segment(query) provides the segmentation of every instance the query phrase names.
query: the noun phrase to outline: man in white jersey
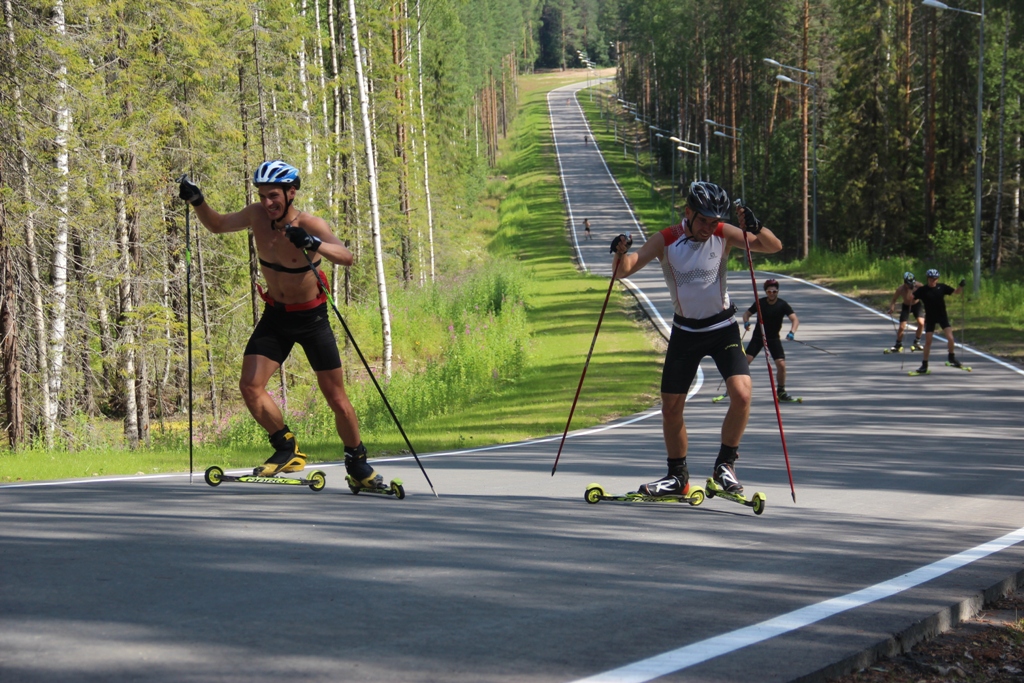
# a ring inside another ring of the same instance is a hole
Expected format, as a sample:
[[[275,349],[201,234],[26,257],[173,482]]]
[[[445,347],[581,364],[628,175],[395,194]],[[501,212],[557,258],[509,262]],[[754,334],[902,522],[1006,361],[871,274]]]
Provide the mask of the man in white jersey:
[[[759,222],[748,207],[739,208],[739,227],[721,222],[730,212],[729,198],[724,189],[712,183],[699,181],[690,184],[684,220],[655,234],[634,254],[628,254],[629,239],[621,234],[612,242],[613,264],[621,258],[616,277],[623,279],[633,275],[655,258],[659,259],[672,296],[675,312],[661,383],[663,430],[668,456],[668,473],[664,478],[640,486],[639,492],[650,495],[686,495],[688,491],[687,433],[683,417],[686,396],[702,358],[711,356],[725,381],[730,402],[722,427],[720,451],[713,470],[713,479],[726,490],[739,493],[744,489],[734,473],[738,448],[749,417],[751,394],[751,380],[748,363],[742,348],[738,325],[733,317],[736,311],[727,291],[726,273],[729,250],[742,248],[746,239],[752,252],[775,253],[782,249],[781,241]]]

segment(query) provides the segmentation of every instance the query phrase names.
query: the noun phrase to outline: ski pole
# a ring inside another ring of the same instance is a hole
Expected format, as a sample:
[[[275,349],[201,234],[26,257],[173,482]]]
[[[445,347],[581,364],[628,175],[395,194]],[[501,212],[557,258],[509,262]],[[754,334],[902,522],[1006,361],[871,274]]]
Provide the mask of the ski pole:
[[[436,498],[439,497],[417,454],[405,432],[393,409],[353,336],[344,319],[340,313],[330,292],[314,267],[312,261],[304,248],[302,252],[307,261],[310,270],[316,278],[320,290],[324,293],[334,312],[350,340],[374,385],[382,399],[384,404],[397,427]]]
[[[796,502],[795,492],[786,443],[774,376],[771,365],[770,353],[763,324],[763,317],[761,313],[759,298],[752,262],[748,233],[744,230],[744,242],[749,272],[758,313],[758,325],[761,333],[764,346],[765,358],[769,376],[780,434],[793,502]],[[738,199],[735,203],[738,209],[742,208],[742,201]]]
[[[614,283],[618,268],[622,260],[620,256],[615,263],[609,285],[592,341],[581,376],[575,395],[564,432],[556,456],[552,470],[551,475],[554,476],[567,435],[588,368],[595,346],[598,335]]]
[[[794,338],[791,340],[809,347],[822,352],[831,355],[835,356],[839,355],[811,344]]]
[[[191,246],[190,223],[190,210],[189,203],[185,201],[185,213],[186,241],[185,249],[186,261],[186,295],[187,317],[187,360],[189,447],[189,464],[190,484],[192,483],[193,473],[193,381],[192,354],[192,301],[191,278]]]

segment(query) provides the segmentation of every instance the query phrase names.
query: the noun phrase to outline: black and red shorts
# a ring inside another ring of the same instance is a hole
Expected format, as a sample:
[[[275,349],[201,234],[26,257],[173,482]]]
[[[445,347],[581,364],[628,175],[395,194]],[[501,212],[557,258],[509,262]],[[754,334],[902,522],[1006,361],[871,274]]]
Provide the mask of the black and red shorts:
[[[738,325],[732,324],[724,328],[703,332],[686,331],[673,326],[663,370],[660,392],[668,394],[687,394],[702,359],[707,356],[711,356],[724,379],[737,375],[750,375],[749,366],[743,352]]]
[[[282,364],[296,343],[302,347],[314,371],[333,370],[342,366],[335,336],[331,327],[326,302],[313,308],[300,311],[285,311],[278,307],[267,305],[246,346],[244,355],[260,355]]]

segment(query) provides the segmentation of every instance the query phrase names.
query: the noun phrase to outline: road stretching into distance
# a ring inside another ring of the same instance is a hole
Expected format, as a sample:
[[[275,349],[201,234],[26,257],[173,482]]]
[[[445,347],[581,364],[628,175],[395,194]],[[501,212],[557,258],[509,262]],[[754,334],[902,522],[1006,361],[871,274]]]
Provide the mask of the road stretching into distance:
[[[350,495],[340,465],[326,466],[327,490],[223,484],[215,489],[181,475],[104,478],[0,487],[0,681],[20,681],[648,681],[789,681],[816,673],[1021,570],[1024,559],[1024,425],[1024,372],[968,350],[958,352],[972,374],[942,366],[944,348],[934,348],[931,376],[911,378],[900,372],[900,357],[880,353],[893,339],[892,323],[864,306],[807,283],[783,278],[780,294],[802,320],[797,338],[836,353],[836,357],[787,341],[788,390],[806,401],[782,407],[797,496],[792,503],[764,361],[754,360],[754,407],[737,468],[748,493],[765,491],[768,507],[761,517],[729,501],[708,500],[702,506],[586,504],[582,493],[591,481],[620,493],[663,474],[665,457],[658,408],[569,436],[555,477],[549,476],[560,434],[523,443],[422,456],[440,497],[435,500],[411,458],[378,460],[383,475],[405,480],[406,500]],[[609,241],[618,232],[641,233],[593,144],[582,144],[586,127],[573,85],[551,92],[549,102],[578,262],[594,273],[610,275]],[[708,359],[705,379],[687,403],[691,477],[698,483],[711,473],[725,407],[710,403],[720,376]],[[659,267],[653,264],[630,280],[639,300],[670,321],[671,307]],[[733,273],[729,289],[741,310],[754,301],[748,274]],[[594,240],[575,244],[590,217]]]

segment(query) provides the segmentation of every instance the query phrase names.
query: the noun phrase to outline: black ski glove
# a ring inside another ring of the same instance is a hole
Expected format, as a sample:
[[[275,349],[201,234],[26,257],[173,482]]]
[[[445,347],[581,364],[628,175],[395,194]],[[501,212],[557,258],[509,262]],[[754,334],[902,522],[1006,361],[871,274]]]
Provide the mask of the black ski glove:
[[[963,288],[966,284],[966,279],[964,278],[963,277],[959,283],[959,287]]]
[[[198,186],[188,179],[187,174],[183,174],[178,180],[179,186],[179,198],[197,207],[204,202],[204,197]]]
[[[311,252],[316,252],[322,243],[321,239],[308,233],[302,228],[289,225],[285,229],[285,235],[292,243],[297,248],[307,250]]]
[[[612,240],[610,248],[610,253],[616,253],[621,242],[625,242],[627,251],[631,247],[632,243],[631,235],[620,234]]]
[[[748,206],[738,206],[737,211],[742,224],[741,227],[747,232],[756,235],[761,231],[763,224],[756,217],[753,211]]]

